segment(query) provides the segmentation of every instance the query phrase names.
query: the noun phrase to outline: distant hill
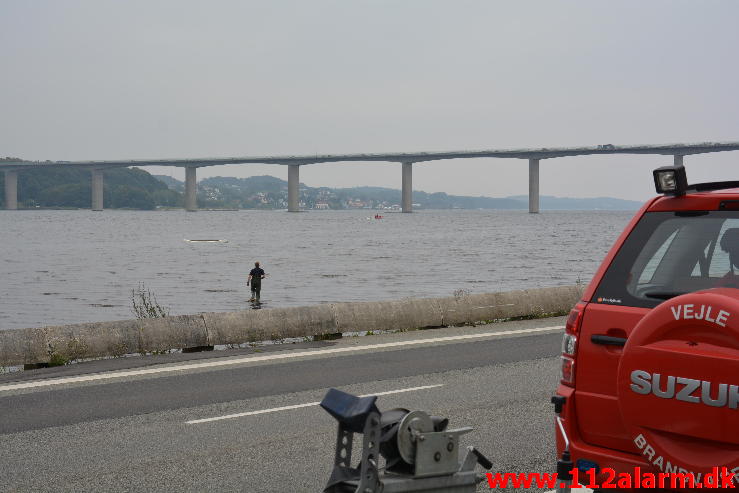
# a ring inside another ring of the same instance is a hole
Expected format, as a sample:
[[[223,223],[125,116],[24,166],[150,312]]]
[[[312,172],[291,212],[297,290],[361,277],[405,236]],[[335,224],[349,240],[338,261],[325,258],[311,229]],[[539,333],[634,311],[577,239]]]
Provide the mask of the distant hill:
[[[104,208],[153,209],[159,207],[181,207],[183,202],[184,182],[165,175],[153,175],[136,167],[109,169],[104,172]],[[91,176],[88,170],[76,168],[34,168],[19,173],[18,200],[21,208],[89,208],[91,204]],[[245,178],[225,177],[210,177],[198,182],[197,206],[206,208],[253,209],[287,209],[287,181],[271,176],[265,175]],[[301,209],[373,209],[400,208],[401,190],[379,187],[331,188],[327,187],[310,187],[300,183]],[[528,210],[528,197],[523,195],[500,198],[449,195],[443,192],[432,193],[413,191],[414,209],[491,209]],[[641,202],[606,197],[594,198],[572,198],[540,196],[541,210],[637,210]],[[4,174],[0,173],[0,204],[4,199]]]
[[[636,210],[643,205],[643,202],[607,197],[587,198],[571,198],[548,196],[540,196],[540,208],[550,210]],[[523,195],[507,197],[511,199],[522,201],[528,204],[528,197]]]
[[[183,182],[172,177],[167,175],[151,175],[156,179],[160,181],[166,185],[170,189],[184,194],[184,182]]]
[[[413,202],[425,209],[518,209],[527,208],[526,204],[518,200],[507,198],[475,197],[449,195],[443,192],[430,193],[413,190]],[[364,201],[378,200],[384,202],[395,204],[401,204],[401,190],[377,187],[356,187],[335,189],[338,194],[354,197]]]
[[[271,176],[265,175],[244,178],[226,177],[212,177],[201,180],[198,184],[198,202],[205,207],[277,209],[287,207],[287,181]],[[301,208],[316,208],[342,209],[353,208],[381,208],[399,206],[401,199],[401,190],[379,187],[359,187],[347,188],[309,187],[301,182]],[[414,208],[423,209],[495,209],[528,210],[528,196],[514,196],[502,198],[461,196],[449,195],[443,192],[431,193],[420,191],[413,191]],[[600,198],[567,198],[548,196],[540,196],[540,206],[541,210],[635,210],[641,206],[641,202],[606,197]],[[184,183],[168,176],[157,175],[156,178],[161,180],[174,190],[184,191]]]
[[[63,168],[37,168],[25,170],[18,174],[18,200],[20,208],[91,208],[91,171],[78,168]],[[181,194],[168,189],[167,186],[142,169],[136,168],[117,168],[104,171],[104,207],[111,208],[153,209],[158,206],[179,207],[182,202]],[[0,173],[0,203],[4,198],[4,174]]]

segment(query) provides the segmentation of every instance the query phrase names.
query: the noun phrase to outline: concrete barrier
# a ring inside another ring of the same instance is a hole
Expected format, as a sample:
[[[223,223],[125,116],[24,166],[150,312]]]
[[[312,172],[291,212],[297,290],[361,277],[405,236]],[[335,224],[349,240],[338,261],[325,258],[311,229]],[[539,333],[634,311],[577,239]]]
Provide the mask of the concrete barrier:
[[[5,366],[31,364],[39,362],[48,362],[49,357],[45,330],[41,328],[30,328],[24,329],[0,331],[0,366]]]
[[[308,336],[338,332],[330,304],[316,306],[254,310],[247,310],[232,312],[208,313],[202,314],[208,331],[208,345],[220,345]]]
[[[202,314],[172,316],[161,318],[153,318],[138,320],[140,329],[139,334],[139,352],[165,351],[171,349],[183,349],[208,345],[208,337],[204,319]]]
[[[567,311],[579,300],[583,290],[577,286],[566,286],[564,287],[535,289],[444,298],[437,299],[443,317],[442,326],[459,325],[478,322],[528,316],[540,316],[552,313]]]
[[[57,363],[78,359],[108,356],[120,356],[124,354],[134,353],[140,351],[140,328],[137,320],[128,320],[124,321],[89,323],[59,326],[44,327],[46,352],[47,359],[31,363],[46,363],[50,361]]]
[[[339,303],[332,305],[336,322],[337,332],[348,332],[378,330],[394,330],[442,326],[443,322],[441,311],[436,299],[405,299],[400,301]]]
[[[73,360],[117,356],[134,353],[149,353],[169,350],[311,336],[336,333],[378,330],[399,330],[470,324],[519,317],[534,317],[567,312],[582,296],[582,288],[574,286],[559,287],[429,299],[405,299],[397,301],[337,303],[313,306],[185,315],[151,319],[90,323],[0,331],[0,366],[53,363],[57,364]]]

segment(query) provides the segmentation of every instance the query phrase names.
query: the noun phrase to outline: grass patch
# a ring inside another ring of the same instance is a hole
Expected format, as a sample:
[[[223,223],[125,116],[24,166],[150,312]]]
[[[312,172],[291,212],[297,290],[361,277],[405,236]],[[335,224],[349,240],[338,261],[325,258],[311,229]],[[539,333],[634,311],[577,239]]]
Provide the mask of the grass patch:
[[[69,364],[70,364],[70,360],[63,356],[57,353],[52,353],[49,359],[48,366],[51,367],[63,366]]]

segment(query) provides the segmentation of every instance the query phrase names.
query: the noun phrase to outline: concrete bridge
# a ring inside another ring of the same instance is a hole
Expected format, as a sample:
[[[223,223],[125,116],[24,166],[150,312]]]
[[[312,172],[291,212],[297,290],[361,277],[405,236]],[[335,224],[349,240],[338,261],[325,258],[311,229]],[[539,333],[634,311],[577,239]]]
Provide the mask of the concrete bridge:
[[[73,167],[90,169],[92,177],[92,210],[98,211],[103,209],[103,174],[105,169],[121,167],[169,166],[184,167],[186,171],[185,190],[185,208],[189,211],[197,211],[196,192],[196,170],[200,167],[234,164],[269,164],[286,165],[288,169],[288,212],[299,212],[299,169],[301,165],[334,162],[394,162],[402,164],[402,212],[412,212],[412,166],[416,163],[441,160],[479,158],[511,158],[528,160],[529,170],[529,213],[539,213],[539,160],[571,156],[609,154],[639,154],[672,155],[675,164],[682,164],[684,156],[688,155],[739,150],[739,142],[705,142],[692,144],[677,144],[618,146],[610,144],[585,147],[517,149],[433,152],[368,154],[342,154],[287,156],[239,157],[190,159],[94,161],[0,161],[0,168],[5,172],[5,209],[17,210],[17,189],[18,173],[26,169],[42,167]]]

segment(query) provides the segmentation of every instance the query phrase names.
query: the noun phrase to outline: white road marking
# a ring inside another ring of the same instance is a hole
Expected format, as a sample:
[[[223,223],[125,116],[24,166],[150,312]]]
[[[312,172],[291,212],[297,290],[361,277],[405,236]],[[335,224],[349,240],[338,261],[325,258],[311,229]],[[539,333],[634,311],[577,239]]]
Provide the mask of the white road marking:
[[[309,403],[299,404],[274,408],[238,413],[216,417],[199,419],[188,421],[185,424],[196,424],[248,416],[282,411],[315,406],[320,404],[320,402],[311,402]],[[379,396],[423,390],[440,387],[445,384],[437,384],[435,385],[422,386],[376,393],[358,396],[360,397]]]
[[[557,331],[562,330],[563,326],[501,331],[413,340],[323,349],[256,356],[246,356],[235,358],[212,360],[202,362],[133,370],[115,371],[103,373],[31,381],[0,385],[0,392],[6,391],[19,390],[50,386],[96,381],[183,371],[197,369],[229,366],[255,362],[284,360],[303,357],[313,357],[334,354],[357,352],[372,349],[381,349],[406,346],[413,346],[456,341],[504,336]]]

